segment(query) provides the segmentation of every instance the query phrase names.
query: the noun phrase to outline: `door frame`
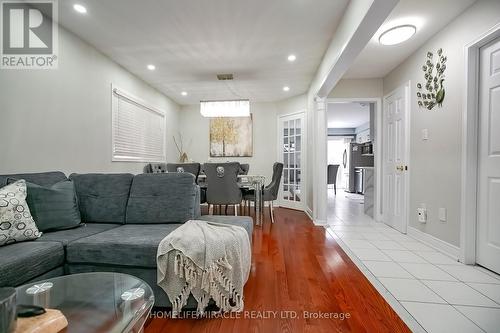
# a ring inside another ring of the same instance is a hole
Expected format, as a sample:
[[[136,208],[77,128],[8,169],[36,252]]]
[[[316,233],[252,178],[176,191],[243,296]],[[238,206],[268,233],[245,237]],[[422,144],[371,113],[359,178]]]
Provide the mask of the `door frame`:
[[[345,103],[362,102],[375,103],[375,138],[376,140],[373,146],[374,152],[375,180],[374,187],[375,188],[374,195],[375,206],[374,215],[374,220],[380,223],[383,219],[383,207],[381,207],[382,200],[382,163],[381,154],[383,145],[381,145],[382,141],[382,120],[383,110],[382,106],[383,102],[383,98],[377,98],[371,97],[367,98],[363,97],[357,98],[327,98],[325,101],[326,105],[334,103]],[[325,183],[324,186],[326,190],[325,193],[328,193],[328,184]],[[327,196],[323,199],[327,202],[328,198]],[[326,164],[325,169],[326,171],[327,166]],[[323,159],[327,161],[327,158]],[[327,136],[326,140],[328,140]],[[325,205],[327,207],[326,202]]]
[[[403,229],[405,234],[407,235],[410,218],[410,177],[412,170],[410,162],[410,153],[411,147],[410,143],[411,133],[411,95],[411,81],[409,80],[399,86],[387,94],[383,98],[383,106],[381,118],[381,127],[383,131],[383,125],[386,104],[385,102],[386,98],[394,94],[399,89],[403,88],[405,91],[405,137],[404,142],[406,166],[409,168],[405,171],[405,176],[404,180],[405,184],[405,188],[404,199],[406,208],[404,214]],[[382,151],[381,172],[381,180],[383,185],[383,170],[385,165]],[[385,201],[383,188],[381,193],[382,203],[384,199]],[[381,138],[382,145],[380,146],[384,147],[383,135]],[[384,211],[382,217],[385,217]]]
[[[307,172],[307,109],[302,109],[298,111],[280,114],[277,115],[277,124],[276,122],[277,129],[277,136],[276,140],[277,146],[277,161],[282,161],[282,154],[281,150],[282,146],[281,125],[281,118],[297,115],[302,115],[303,120],[302,129],[301,158],[301,186],[303,193],[300,203],[300,209],[306,211],[307,204],[306,206]],[[282,179],[280,183],[279,193],[277,203],[277,207],[282,207],[282,194],[283,174]]]
[[[464,78],[465,86],[465,90],[462,114],[462,159],[461,164],[462,168],[461,181],[461,208],[460,231],[460,261],[466,264],[476,264],[476,258],[477,203],[478,179],[478,162],[479,116],[479,90],[480,48],[484,46],[495,39],[500,37],[500,24],[497,24],[479,36],[473,41],[465,46],[465,74]]]

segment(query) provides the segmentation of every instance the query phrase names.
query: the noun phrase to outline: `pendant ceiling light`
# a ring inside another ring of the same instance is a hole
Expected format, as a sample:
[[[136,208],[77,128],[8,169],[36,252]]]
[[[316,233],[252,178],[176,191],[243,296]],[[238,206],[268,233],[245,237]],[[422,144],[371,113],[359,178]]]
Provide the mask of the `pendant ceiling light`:
[[[249,100],[227,100],[225,101],[200,101],[200,112],[203,117],[250,117],[250,107]]]

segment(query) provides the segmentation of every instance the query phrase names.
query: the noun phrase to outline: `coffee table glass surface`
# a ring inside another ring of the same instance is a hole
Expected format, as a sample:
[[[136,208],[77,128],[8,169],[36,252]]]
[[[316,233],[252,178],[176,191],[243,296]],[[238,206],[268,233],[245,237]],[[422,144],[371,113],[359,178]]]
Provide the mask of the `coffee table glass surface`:
[[[68,322],[68,326],[65,332],[72,333],[107,332],[140,332],[154,304],[154,295],[149,285],[140,279],[127,274],[103,272],[95,272],[62,276],[27,284],[17,288],[17,304],[36,305],[47,308],[60,310],[65,316]]]

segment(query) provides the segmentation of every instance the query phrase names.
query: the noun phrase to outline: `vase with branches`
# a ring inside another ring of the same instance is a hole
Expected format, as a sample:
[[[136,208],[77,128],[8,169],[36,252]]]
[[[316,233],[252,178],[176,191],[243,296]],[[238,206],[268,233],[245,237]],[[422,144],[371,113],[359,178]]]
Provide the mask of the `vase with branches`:
[[[179,135],[178,133],[179,138],[178,142],[174,134],[173,138],[174,142],[179,153],[179,162],[181,163],[185,163],[189,161],[187,153],[184,150],[183,143],[183,139],[181,133],[179,133]]]

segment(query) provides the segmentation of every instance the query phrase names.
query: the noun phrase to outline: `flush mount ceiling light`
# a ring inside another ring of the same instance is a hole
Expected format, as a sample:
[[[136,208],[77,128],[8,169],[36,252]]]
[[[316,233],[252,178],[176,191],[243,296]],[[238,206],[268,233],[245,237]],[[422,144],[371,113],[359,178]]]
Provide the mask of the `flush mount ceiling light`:
[[[186,96],[189,94],[185,91],[182,91],[181,94],[182,96]]]
[[[380,35],[379,40],[380,44],[385,45],[394,45],[399,44],[411,38],[416,32],[416,27],[413,25],[400,25],[389,29],[384,32]]]
[[[156,69],[155,65],[149,64],[148,66],[147,64],[147,69],[152,71]]]
[[[80,4],[74,4],[73,8],[75,8],[73,9],[79,13],[83,14],[87,13],[87,8]]]
[[[227,100],[225,101],[200,101],[200,112],[203,117],[250,117],[250,109],[249,100]]]
[[[288,59],[289,62],[294,62],[296,60],[296,56],[294,54],[290,54],[287,59]]]
[[[283,91],[287,92],[291,89],[287,86],[284,86],[283,89]]]

